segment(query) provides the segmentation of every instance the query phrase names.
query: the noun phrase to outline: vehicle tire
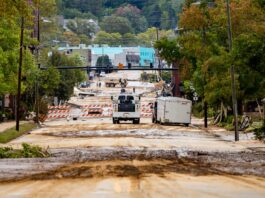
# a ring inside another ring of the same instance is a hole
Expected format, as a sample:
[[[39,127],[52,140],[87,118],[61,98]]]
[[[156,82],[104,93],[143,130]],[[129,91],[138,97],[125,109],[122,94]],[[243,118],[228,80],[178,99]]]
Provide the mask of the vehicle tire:
[[[116,120],[116,124],[120,124],[120,120]]]
[[[140,122],[140,120],[138,119],[134,119],[133,122],[133,124],[139,124]]]
[[[189,124],[188,123],[183,125],[187,126],[185,127],[189,127]]]

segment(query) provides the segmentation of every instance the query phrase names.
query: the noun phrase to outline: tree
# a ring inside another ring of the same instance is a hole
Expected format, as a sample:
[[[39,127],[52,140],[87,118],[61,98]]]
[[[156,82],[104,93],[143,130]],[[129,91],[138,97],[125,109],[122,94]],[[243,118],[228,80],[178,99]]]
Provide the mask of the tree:
[[[78,35],[85,35],[91,39],[93,34],[95,33],[96,29],[95,25],[88,21],[88,20],[76,18],[75,20],[71,20],[67,23],[67,27],[72,31]]]
[[[73,8],[78,10],[82,13],[86,13],[89,12],[96,16],[101,17],[103,14],[103,0],[96,0],[98,1],[90,0],[85,0],[87,1],[79,0],[64,0],[63,3],[63,7],[66,8]]]
[[[94,41],[95,44],[106,44],[112,46],[118,46],[124,44],[122,43],[123,41],[123,36],[121,34],[117,33],[108,33],[104,31],[101,31],[96,34],[96,37]]]
[[[157,32],[156,28],[152,27],[154,28],[148,28],[146,32],[139,33],[137,36],[138,42],[141,46],[142,45],[149,47],[153,47],[153,46],[157,40]],[[171,39],[175,38],[175,35],[173,31],[171,30],[165,31],[167,30],[159,30],[159,38],[161,38],[165,37]]]
[[[73,19],[77,18],[86,19],[96,19],[96,18],[91,12],[87,12],[83,13],[79,11],[80,10],[73,8],[75,9],[69,8],[64,8],[63,11],[63,16],[67,19]]]
[[[73,93],[73,89],[76,84],[81,82],[85,80],[85,72],[77,69],[78,70],[60,70],[60,79],[58,87],[55,88],[53,92],[54,92],[54,96],[57,96],[59,100],[69,100]],[[48,64],[51,67],[65,66],[69,65],[74,66],[82,66],[82,62],[78,56],[69,57],[58,52],[54,51],[52,55],[49,59]]]
[[[112,65],[111,61],[110,60],[108,55],[102,55],[104,56],[100,56],[97,60],[96,65],[97,68],[104,67],[109,67],[107,66],[111,67]],[[97,73],[100,73],[102,70],[101,69],[97,69]],[[105,70],[105,72],[109,73],[108,72],[108,71]]]
[[[155,27],[159,28],[161,27],[161,23],[162,11],[159,6],[158,3],[151,3],[151,5],[150,6],[146,6],[144,9],[144,15],[146,18],[149,24],[149,27]]]
[[[80,43],[80,39],[75,33],[68,31],[66,32],[64,32],[63,35],[67,42],[71,45],[79,45]]]
[[[123,35],[124,34],[128,33],[132,33],[133,32],[133,28],[132,28],[131,24],[128,19],[124,17],[112,16],[107,16],[106,18],[105,16],[101,23],[101,28],[105,31],[109,33],[119,33]]]
[[[133,6],[129,4],[128,5],[121,7],[120,7],[116,10],[115,15],[127,18],[130,22],[134,30],[134,33],[137,33],[146,31],[148,24],[145,17],[143,16],[141,16],[141,10],[136,7],[137,6]]]
[[[236,69],[236,74],[237,93],[239,96],[239,104],[247,100],[259,99],[264,93],[263,89],[264,85],[264,64],[262,64],[264,57],[264,47],[262,40],[264,40],[265,27],[262,21],[265,17],[265,13],[259,5],[249,0],[231,1],[231,10],[233,41],[233,52],[227,53],[228,48],[226,6],[224,1],[217,0],[214,8],[208,8],[206,3],[202,3],[199,7],[189,3],[189,6],[185,7],[180,17],[179,26],[184,29],[179,38],[181,49],[182,52],[192,65],[191,74],[191,79],[200,97],[204,97],[207,102],[217,111],[225,112],[231,106],[230,73],[228,69],[232,63]]]
[[[25,17],[25,25],[31,27],[29,22],[32,18],[32,8],[29,6],[27,1],[14,2],[10,2],[6,0],[1,1],[0,16],[0,95],[7,94],[17,94],[17,78],[18,68],[19,52],[20,30],[20,26],[21,16]],[[30,31],[26,31],[24,35],[25,39],[24,45],[26,47],[23,53],[23,60],[22,75],[23,79],[21,88],[23,93],[26,90],[27,86],[31,86],[33,84],[32,77],[34,78],[35,63],[32,55],[27,48],[30,45],[35,42],[30,36]],[[28,76],[29,72],[32,76]],[[7,10],[4,9],[7,8]]]
[[[122,44],[125,46],[136,46],[138,45],[138,41],[137,37],[133,34],[129,33],[127,33],[123,35],[122,40]]]
[[[179,45],[177,41],[178,40],[168,40],[168,39],[164,37],[155,43],[155,47],[158,51],[159,56],[163,59],[167,61],[168,65],[171,65],[172,63],[172,68],[178,69],[179,70],[180,61],[182,58],[182,56]],[[172,74],[172,81],[171,81],[174,86],[173,95],[176,96],[180,96],[180,90],[179,85],[180,87],[180,82],[179,71],[173,71]]]
[[[241,97],[247,100],[256,99],[254,98],[260,99],[264,98],[265,92],[265,61],[265,46],[264,41],[265,37],[264,35],[248,34],[242,34],[234,41],[234,48],[232,54],[232,56],[235,61],[235,65],[237,69],[236,72],[239,76],[240,90]]]

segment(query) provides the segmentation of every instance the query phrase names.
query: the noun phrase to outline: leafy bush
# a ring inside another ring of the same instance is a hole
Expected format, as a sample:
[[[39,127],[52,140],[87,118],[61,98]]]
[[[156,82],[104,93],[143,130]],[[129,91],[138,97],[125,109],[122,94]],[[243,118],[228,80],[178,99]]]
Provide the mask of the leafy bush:
[[[49,157],[50,155],[47,150],[43,150],[41,147],[37,146],[32,146],[26,143],[23,143],[22,145],[22,149],[14,149],[11,147],[4,147],[0,148],[0,159],[3,158],[40,158]]]
[[[204,115],[203,109],[203,105],[202,102],[199,102],[195,104],[192,106],[192,113],[195,117],[202,118]]]
[[[171,81],[172,72],[167,71],[163,71],[162,74],[162,78],[166,83],[170,83]]]
[[[260,127],[262,128],[257,128],[254,130],[255,138],[259,140],[264,140],[265,142],[265,126]]]

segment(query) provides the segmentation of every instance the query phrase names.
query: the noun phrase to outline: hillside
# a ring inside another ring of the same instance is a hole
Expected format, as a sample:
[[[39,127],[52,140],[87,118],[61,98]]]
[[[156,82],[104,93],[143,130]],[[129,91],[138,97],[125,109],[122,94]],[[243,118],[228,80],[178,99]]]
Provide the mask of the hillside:
[[[102,27],[102,29],[108,32],[112,32],[112,30],[108,30],[104,24],[108,18],[109,19],[116,20],[119,25],[124,25],[128,28],[130,33],[137,33],[146,31],[148,27],[157,27],[163,29],[171,29],[175,28],[178,20],[178,14],[181,9],[183,0],[114,0],[116,1],[110,0],[60,0],[58,4],[59,8],[59,12],[67,19],[82,18],[86,19],[91,18],[97,19],[100,23]]]

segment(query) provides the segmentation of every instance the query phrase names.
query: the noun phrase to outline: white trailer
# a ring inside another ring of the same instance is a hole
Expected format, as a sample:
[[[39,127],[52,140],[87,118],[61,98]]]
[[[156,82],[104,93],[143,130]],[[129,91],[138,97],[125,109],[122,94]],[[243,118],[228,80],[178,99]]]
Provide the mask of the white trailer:
[[[192,101],[186,99],[175,97],[159,97],[155,103],[154,104],[153,123],[170,124],[185,124],[187,127],[191,122],[191,113]]]

